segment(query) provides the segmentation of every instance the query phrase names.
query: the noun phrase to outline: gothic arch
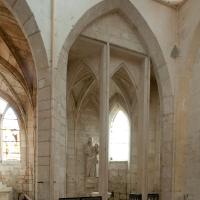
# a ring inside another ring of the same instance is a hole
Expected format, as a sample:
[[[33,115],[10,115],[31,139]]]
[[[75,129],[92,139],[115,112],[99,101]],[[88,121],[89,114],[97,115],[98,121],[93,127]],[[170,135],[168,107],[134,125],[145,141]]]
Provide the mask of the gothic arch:
[[[113,95],[110,99],[110,113],[114,112],[112,111],[117,109],[115,108],[118,107],[122,108],[129,118],[130,118],[130,111],[128,107],[124,97],[120,94],[117,93]]]
[[[120,12],[128,21],[130,25],[134,25],[137,29],[144,43],[148,53],[152,60],[154,71],[157,81],[159,90],[161,106],[162,120],[161,118],[162,130],[162,141],[161,164],[161,197],[163,200],[168,199],[173,199],[173,193],[174,187],[173,178],[174,174],[173,170],[174,156],[173,149],[174,143],[173,145],[174,138],[173,140],[174,126],[173,128],[174,120],[174,96],[172,88],[172,85],[167,65],[163,55],[162,50],[154,34],[149,26],[142,16],[131,2],[127,0],[104,0],[93,7],[86,12],[79,20],[75,25],[67,37],[64,43],[58,59],[58,68],[61,72],[66,71],[66,62],[69,51],[75,41],[83,30],[95,20],[102,16],[107,14],[111,12]]]
[[[137,88],[137,86],[134,75],[129,73],[129,70],[126,64],[124,62],[122,63],[115,68],[113,72],[112,72],[110,76],[113,77],[115,73],[121,69],[123,69],[125,71],[132,82],[133,85],[136,90]]]
[[[2,98],[10,104],[10,105],[16,113],[19,119],[20,125],[25,129],[26,129],[24,115],[22,108],[21,109],[20,105],[17,104],[10,96],[0,89],[0,97]]]
[[[149,56],[151,57],[155,68],[156,77],[158,81],[160,92],[166,96],[173,95],[171,82],[170,78],[164,57],[160,46],[155,36],[145,20],[132,3],[128,0],[122,1],[124,0],[104,0],[103,2],[99,3],[93,7],[88,10],[79,20],[69,34],[66,39],[63,45],[58,61],[58,66],[61,66],[62,60],[64,56],[68,53],[71,47],[77,38],[84,29],[95,20],[102,16],[103,16],[111,12],[120,12],[128,20],[130,24],[135,26],[143,40],[144,44],[146,45]],[[165,75],[165,81],[159,79],[164,78]]]
[[[131,105],[132,107],[138,100],[139,96],[138,92],[138,88],[133,74],[131,74],[128,68],[125,63],[121,63],[120,65],[116,67],[111,76],[111,78],[119,89],[120,89],[123,94],[124,100],[129,109],[131,109]],[[127,86],[125,86],[123,88],[123,82],[119,79],[125,79],[125,81],[129,83],[130,87],[129,89]],[[136,100],[131,103],[127,100],[132,98],[130,97],[133,97],[132,100],[134,99]],[[123,71],[123,75],[120,75],[119,78],[115,78],[116,75],[122,73]],[[129,90],[131,90],[132,95],[131,96],[127,94],[130,92]],[[127,92],[128,90],[129,92]]]
[[[33,113],[31,113],[31,117],[34,117],[35,120],[33,130],[34,134],[36,131],[36,148],[35,152],[38,151],[35,155],[36,156],[33,160],[36,170],[34,191],[33,191],[36,196],[43,196],[50,192],[47,188],[50,188],[50,180],[39,187],[37,187],[37,180],[43,179],[43,174],[37,172],[40,171],[40,162],[42,162],[42,158],[39,159],[40,156],[38,152],[40,151],[39,148],[40,145],[44,145],[44,142],[39,140],[44,131],[43,120],[50,121],[50,116],[47,118],[43,115],[44,111],[44,103],[47,109],[51,110],[51,82],[50,77],[51,77],[47,55],[40,31],[34,16],[26,0],[20,1],[22,0],[9,0],[7,1],[1,1],[9,11],[19,28],[22,33],[22,37],[24,37],[27,43],[27,46],[30,50],[31,64],[33,67],[31,72],[30,70],[30,74],[35,73],[34,80],[30,79],[33,81],[33,89],[32,93],[33,101],[32,100]],[[26,59],[26,56],[22,57],[19,56],[19,62],[26,68],[30,64],[28,59]],[[51,133],[51,123],[47,123],[46,129],[48,130],[48,138]],[[50,172],[51,168],[48,165],[46,170]],[[43,186],[47,190],[45,194]],[[36,130],[34,129],[36,124]],[[50,157],[47,156],[50,161]]]
[[[36,73],[36,78],[38,82],[42,77],[41,70],[44,70],[44,68],[48,68],[48,61],[46,52],[42,38],[41,34],[34,16],[28,5],[26,1],[21,1],[19,0],[15,1],[9,0],[4,2],[4,3],[9,10],[14,16],[21,28],[26,38],[30,48],[31,48],[31,52],[34,60],[34,62]],[[21,9],[25,10],[22,14]],[[33,27],[31,28],[28,27]]]

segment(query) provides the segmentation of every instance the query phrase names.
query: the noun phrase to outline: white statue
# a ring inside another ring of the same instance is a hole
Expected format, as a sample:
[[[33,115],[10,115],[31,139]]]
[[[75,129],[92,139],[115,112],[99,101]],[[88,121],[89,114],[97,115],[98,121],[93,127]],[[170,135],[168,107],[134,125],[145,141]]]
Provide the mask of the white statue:
[[[99,149],[98,144],[93,145],[93,142],[91,136],[88,140],[87,144],[85,148],[86,162],[86,177],[96,177],[97,175],[96,164],[97,166],[98,161],[97,156],[99,152]]]

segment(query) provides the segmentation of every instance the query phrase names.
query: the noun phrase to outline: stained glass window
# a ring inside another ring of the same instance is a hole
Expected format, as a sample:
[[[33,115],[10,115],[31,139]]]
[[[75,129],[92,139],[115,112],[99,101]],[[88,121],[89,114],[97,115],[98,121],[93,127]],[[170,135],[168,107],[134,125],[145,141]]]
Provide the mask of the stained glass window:
[[[109,160],[112,161],[128,161],[129,159],[129,154],[130,130],[130,126],[128,118],[126,114],[121,110],[119,110],[112,120],[110,128],[109,139]]]
[[[1,135],[1,144],[2,150],[1,148],[2,156],[2,161],[13,160],[20,160],[20,131],[19,126],[18,119],[14,111],[6,101],[0,98],[0,111]]]

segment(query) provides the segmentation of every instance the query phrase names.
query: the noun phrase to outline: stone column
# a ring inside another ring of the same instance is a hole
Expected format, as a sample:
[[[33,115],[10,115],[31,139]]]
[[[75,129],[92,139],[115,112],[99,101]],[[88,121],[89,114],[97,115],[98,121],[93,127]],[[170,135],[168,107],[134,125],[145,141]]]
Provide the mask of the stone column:
[[[66,197],[66,149],[67,137],[66,132],[67,128],[66,127],[67,121],[66,117],[67,115],[66,100],[66,96],[67,88],[66,90],[67,78],[67,73],[68,55],[66,51],[64,55],[59,54],[59,61],[57,64],[56,53],[56,34],[55,36],[56,28],[55,24],[56,22],[56,5],[57,5],[55,0],[51,0],[51,52],[50,50],[51,55],[50,59],[51,67],[51,81],[52,85],[51,94],[51,135],[50,154],[51,158],[50,163],[50,200],[57,200],[62,197]]]
[[[58,62],[58,67],[54,67],[52,70],[52,101],[51,105],[52,109],[51,118],[52,122],[51,141],[50,152],[51,150],[51,173],[50,171],[51,179],[51,195],[52,195],[50,200],[57,200],[62,197],[66,197],[66,154],[67,132],[67,128],[66,124],[67,120],[66,117],[67,113],[66,102],[66,92],[67,92],[66,88],[67,78],[66,73],[67,75],[67,69],[68,55],[66,54],[61,57],[59,64]]]
[[[139,176],[140,182],[139,180],[140,189],[142,193],[143,197],[143,199],[147,199],[148,182],[147,171],[148,159],[147,155],[148,147],[147,148],[148,142],[149,121],[149,110],[150,90],[150,61],[149,57],[144,59],[144,64],[141,77],[141,81],[140,85],[141,85],[140,91],[140,95],[139,100],[140,106],[139,131],[139,139],[138,143],[139,151],[138,150],[139,156]]]
[[[103,200],[107,200],[108,186],[108,144],[109,124],[109,74],[110,54],[110,48],[109,44],[105,44],[102,49],[101,59],[100,64],[100,145],[99,162],[100,160],[99,169],[99,190],[100,194],[103,198]]]

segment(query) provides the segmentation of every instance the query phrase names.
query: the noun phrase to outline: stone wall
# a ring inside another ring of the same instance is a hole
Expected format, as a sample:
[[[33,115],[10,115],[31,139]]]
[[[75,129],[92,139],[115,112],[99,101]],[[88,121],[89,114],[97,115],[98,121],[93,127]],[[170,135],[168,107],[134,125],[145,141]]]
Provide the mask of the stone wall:
[[[71,125],[69,125],[68,134],[68,146],[67,161],[68,165],[67,170],[67,196],[82,196],[87,195],[91,192],[95,192],[88,188],[87,187],[85,173],[85,162],[84,147],[89,137],[93,137],[94,141],[98,143],[99,137],[99,119],[97,111],[89,100],[88,105],[84,105],[77,122],[77,126],[75,130],[73,128],[73,112],[70,113],[68,109],[69,118]],[[109,192],[114,191],[115,199],[118,200],[123,200],[127,199],[128,181],[128,162],[109,162]],[[97,187],[96,190],[94,191],[98,191]],[[72,108],[72,106],[69,107]]]
[[[1,182],[2,182],[12,188],[14,192],[14,200],[17,200],[18,194],[20,192],[25,191],[23,192],[28,192],[29,188],[27,187],[29,186],[28,184],[30,183],[28,174],[27,174],[25,169],[21,168],[20,165],[14,164],[7,165],[9,164],[2,166],[1,164],[0,168],[1,172],[0,177]]]
[[[84,196],[91,192],[89,188],[86,188],[86,163],[85,159],[84,148],[87,143],[89,137],[92,137],[94,143],[99,143],[99,116],[97,111],[91,101],[87,99],[87,102],[84,103],[82,108],[80,111],[77,121],[75,122],[74,116],[74,112],[72,110],[68,110],[68,116],[69,122],[68,120],[69,125],[68,129],[67,164],[67,196]],[[73,107],[69,105],[70,108]]]
[[[37,73],[39,82],[38,93],[39,98],[38,101],[40,113],[38,116],[39,121],[38,126],[39,127],[38,132],[39,137],[38,144],[38,150],[39,154],[38,159],[38,181],[44,182],[38,186],[38,194],[40,199],[47,199],[54,198],[54,194],[56,194],[56,198],[60,195],[64,195],[64,185],[65,163],[59,166],[59,162],[63,161],[66,153],[64,141],[65,139],[65,103],[64,105],[65,99],[62,98],[62,94],[66,91],[65,89],[66,83],[64,78],[66,73],[62,74],[63,70],[57,70],[57,66],[54,62],[54,59],[58,59],[63,44],[71,30],[85,12],[97,3],[102,1],[92,1],[88,0],[75,2],[71,1],[62,1],[56,2],[56,14],[55,19],[51,12],[53,9],[50,1],[44,1],[38,10],[38,1],[26,1],[29,3],[32,12],[35,16],[37,21],[35,24],[34,17],[26,16],[28,15],[21,12],[21,6],[23,1],[15,1],[9,0],[10,4],[14,7],[15,10],[19,10],[18,15],[22,24],[24,25],[24,20],[30,21],[33,19],[34,23],[32,24],[34,28],[30,28],[36,31],[32,32],[30,38],[31,44],[37,56],[35,60],[38,68],[45,67]],[[147,46],[152,46],[150,54],[156,56],[156,67],[162,69],[158,72],[161,77],[167,70],[167,79],[165,75],[165,82],[170,87],[168,84],[170,81],[168,75],[168,69],[165,65],[161,54],[161,60],[157,53],[160,51],[158,40],[164,50],[165,58],[170,65],[169,68],[173,69],[173,63],[169,56],[171,49],[176,38],[176,31],[172,31],[171,26],[175,30],[175,21],[176,13],[169,9],[164,7],[161,7],[153,1],[135,1],[134,3],[137,9],[135,9],[124,2],[126,1],[111,1],[103,8],[107,8],[111,7],[111,3],[118,5],[127,11],[127,16],[132,16],[132,21],[133,21],[140,25],[137,27],[143,35],[147,42]],[[53,62],[52,66],[48,66],[48,63],[42,61],[38,57],[47,58],[40,55],[42,45],[37,44],[40,34],[40,32],[44,41],[49,60]],[[56,84],[54,82],[54,76],[48,72],[53,71],[57,76],[57,81],[62,77],[62,81]],[[83,23],[74,31],[77,33],[81,27],[85,27],[85,22],[87,23],[87,18],[94,16],[92,15],[83,20]],[[63,62],[59,62],[59,67],[67,66],[65,59]],[[69,44],[64,44],[69,47],[72,42],[73,44],[73,33],[71,35]],[[159,23],[161,18],[163,17],[163,13],[167,16],[163,22]],[[94,13],[101,13],[101,8],[96,10],[94,8]],[[171,167],[167,165],[164,170],[170,171]],[[48,34],[55,28],[55,34]],[[61,54],[61,58],[69,52],[64,52]],[[53,25],[52,19],[57,22],[55,27]],[[164,101],[171,102],[171,97]],[[62,149],[57,150],[61,143],[62,145]],[[156,13],[156,17],[152,17],[152,13]],[[148,25],[152,28],[152,32],[148,29]],[[47,111],[42,108],[44,104],[47,109]],[[156,11],[162,8],[162,12],[158,12]],[[62,113],[56,111],[64,109]],[[63,89],[58,91],[57,87]],[[52,58],[51,57],[52,51],[54,54]],[[149,5],[152,9],[147,9]],[[136,12],[138,8],[140,12]],[[138,13],[142,13],[141,17]],[[53,67],[52,71],[49,67]],[[168,103],[164,103],[169,107]],[[53,42],[57,43],[52,45]],[[145,20],[143,22],[143,16]],[[151,19],[156,19],[155,21]],[[62,115],[62,120],[60,115]]]
[[[200,63],[200,51],[198,51],[197,55],[196,60],[192,68],[192,77],[194,77],[190,80],[189,89],[188,100],[187,104],[189,109],[188,110],[188,114],[187,118],[188,122],[187,134],[185,135],[185,139],[183,148],[184,155],[182,155],[182,159],[184,159],[184,163],[182,163],[182,169],[184,172],[184,191],[183,195],[187,195],[188,194],[190,200],[195,200],[200,198],[200,193],[196,186],[200,184],[200,158],[199,160],[200,154],[200,127],[199,123],[200,117],[199,101],[200,95],[200,90],[199,86],[200,80],[200,75],[199,77],[200,71],[199,67]]]
[[[178,14],[175,10],[159,4],[155,1],[149,1],[143,0],[137,1],[131,0],[141,17],[132,20],[139,23],[138,30],[144,30],[140,27],[150,27],[151,33],[146,29],[143,31],[147,36],[143,38],[152,51],[149,52],[157,66],[157,78],[159,85],[159,90],[160,94],[162,115],[159,117],[162,124],[162,132],[163,142],[161,145],[161,153],[162,188],[165,195],[162,199],[171,199],[170,193],[175,190],[176,194],[175,199],[182,199],[185,193],[191,193],[193,199],[199,199],[197,192],[193,190],[198,183],[198,151],[199,145],[198,141],[198,101],[199,97],[198,92],[198,63],[193,67],[193,63],[187,62],[191,60],[190,53],[196,55],[196,52],[190,51],[190,44],[195,30],[199,22],[199,0],[187,1]],[[30,41],[32,50],[35,52],[35,60],[38,71],[38,108],[40,111],[37,116],[39,123],[38,135],[39,157],[37,161],[39,174],[39,181],[45,182],[40,188],[41,192],[39,198],[44,199],[48,199],[49,191],[53,191],[55,178],[51,170],[58,159],[53,159],[60,153],[65,156],[65,144],[63,144],[65,137],[65,121],[60,125],[54,122],[59,120],[59,113],[52,113],[52,105],[54,112],[65,99],[60,98],[65,91],[66,82],[64,78],[61,85],[50,85],[53,81],[50,73],[51,69],[46,61],[44,52],[47,52],[50,61],[52,39],[50,34],[52,25],[51,20],[51,2],[47,0],[42,1],[42,6],[38,7],[40,1],[27,0],[32,12],[21,12],[25,7],[21,0],[16,1],[8,0],[23,27]],[[88,10],[101,1],[82,0],[72,1],[61,0],[56,2],[56,23],[54,39],[56,44],[55,53],[56,60],[58,59],[60,51],[66,39],[73,27],[77,27],[76,24]],[[149,160],[152,155],[157,156],[157,150],[152,141],[156,139],[154,132],[152,127],[151,132],[149,145],[150,151]],[[171,58],[171,51],[175,44],[180,44],[181,53],[179,58],[175,59]],[[56,151],[55,156],[51,155],[55,153],[50,151],[55,142],[58,146],[62,142],[62,151]],[[56,180],[63,176],[64,170],[61,171],[58,163],[53,173],[58,173]],[[176,102],[173,101],[173,95],[170,90],[171,84],[172,80],[172,88],[175,89]],[[40,32],[45,44],[45,51],[39,43],[40,39]],[[57,87],[62,89],[59,94],[61,96],[53,96]],[[62,132],[62,137],[57,137],[54,141],[54,132],[58,133]],[[69,146],[74,142],[69,133],[69,139],[67,142]],[[59,182],[56,186],[56,192],[59,196],[59,185],[65,185]],[[150,177],[149,190],[158,190],[151,186],[152,180]],[[149,167],[149,173],[151,173],[155,163],[151,163]],[[58,71],[58,75],[62,74],[62,79],[65,75],[61,69]],[[59,63],[62,67],[67,66],[65,58],[63,63]],[[174,121],[174,106],[176,106],[176,121]],[[86,16],[82,22],[84,24],[87,19],[93,16]],[[159,48],[155,48],[154,38],[158,43]],[[78,24],[78,28],[75,32],[85,26]],[[194,168],[190,166],[190,161],[194,162]],[[99,13],[102,11],[96,8],[95,13]],[[141,23],[141,18],[145,18],[145,23]],[[158,174],[154,170],[153,174],[158,178]],[[42,191],[47,191],[46,195],[42,196]],[[65,117],[65,110],[60,113]],[[74,38],[70,35],[69,39],[70,41]],[[193,42],[198,46],[198,40]],[[126,4],[122,1],[121,7]],[[134,12],[128,12],[130,16]],[[67,51],[60,56],[66,55]],[[163,61],[162,51],[165,59]],[[66,166],[63,163],[62,169]],[[181,30],[176,30],[178,26]],[[66,107],[61,106],[61,110]],[[155,185],[160,184],[156,181]],[[36,21],[33,20],[35,15]],[[52,121],[54,125],[52,129]],[[172,163],[175,159],[176,163]],[[187,165],[183,164],[187,161]],[[116,0],[111,3],[117,2]]]
[[[178,200],[183,198],[188,195],[188,198],[192,200],[200,199],[199,191],[197,188],[200,182],[199,169],[200,165],[199,158],[199,151],[200,147],[199,136],[200,138],[199,131],[200,128],[199,123],[199,97],[200,99],[199,90],[199,63],[200,65],[199,56],[199,32],[199,27],[200,15],[199,10],[200,6],[198,0],[194,0],[192,1],[187,1],[181,8],[179,12],[179,30],[180,52],[179,59],[177,63],[176,73],[177,75],[176,98],[176,138],[175,143],[176,149],[175,154],[176,162],[174,168],[175,172],[175,189],[174,187],[175,192],[174,199]]]
[[[123,162],[111,161],[113,162],[109,162],[109,183],[108,188],[109,186],[109,192],[113,192],[114,196],[114,200],[124,200],[128,199],[129,192],[128,191],[128,162],[124,161]]]
[[[35,142],[30,138],[26,138],[24,131],[21,128],[20,135],[20,146],[21,156],[20,154],[21,160],[19,161],[4,161],[0,163],[0,182],[1,182],[12,188],[14,192],[14,200],[18,200],[18,194],[22,192],[26,193],[27,194],[31,197],[35,196],[34,195],[34,166],[33,162],[34,158],[34,154],[30,154],[28,153],[35,149],[34,148],[31,143]],[[31,147],[31,149],[29,149],[29,144]],[[31,136],[31,131],[30,134]]]
[[[147,161],[148,168],[147,166],[148,172],[148,192],[151,193],[156,192],[154,193],[159,193],[160,191],[160,155],[161,141],[160,120],[160,106],[158,90],[157,85],[155,79],[151,80],[150,101],[150,125],[149,129],[148,150],[148,163]]]

